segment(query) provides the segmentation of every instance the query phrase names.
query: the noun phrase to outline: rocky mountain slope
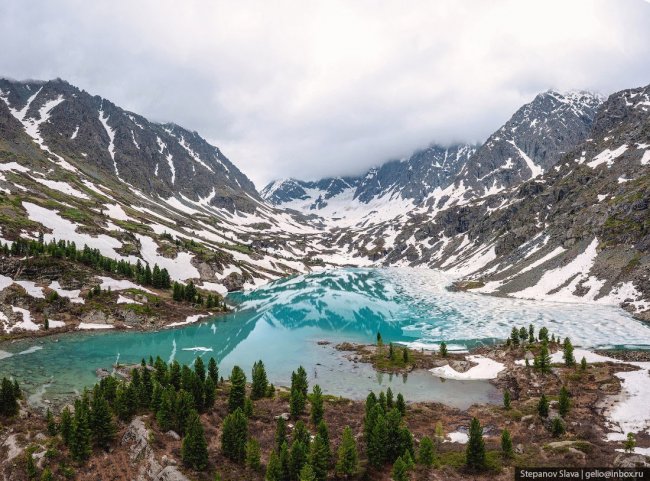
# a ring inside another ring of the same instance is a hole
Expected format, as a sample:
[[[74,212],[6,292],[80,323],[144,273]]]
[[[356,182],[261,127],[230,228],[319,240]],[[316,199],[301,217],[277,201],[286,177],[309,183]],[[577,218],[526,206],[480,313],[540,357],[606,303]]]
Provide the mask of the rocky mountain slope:
[[[393,248],[387,251],[381,262],[388,265],[403,263],[429,266],[454,271],[470,281],[462,285],[482,291],[525,298],[596,302],[622,305],[639,317],[650,319],[650,257],[648,253],[650,242],[650,217],[648,209],[650,202],[650,86],[615,93],[599,108],[587,139],[562,156],[557,164],[533,179],[497,193],[439,210],[430,207],[426,214],[410,216],[397,237]]]
[[[193,280],[202,288],[220,293],[311,269],[305,261],[303,236],[315,231],[299,219],[262,201],[253,184],[221,152],[198,135],[174,124],[158,124],[116,106],[109,101],[82,91],[64,81],[34,82],[0,81],[0,245],[10,245],[18,239],[43,237],[46,243],[52,239],[74,242],[80,249],[86,244],[108,258],[166,268],[173,280],[185,282]],[[27,279],[21,265],[1,273],[6,278],[40,283],[44,288],[59,278]],[[63,289],[78,289],[85,286],[62,285]]]
[[[466,164],[455,181],[456,186],[465,189],[464,196],[470,198],[495,193],[541,175],[555,165],[564,154],[586,139],[589,134],[596,111],[603,101],[599,95],[583,92],[570,92],[564,93],[550,90],[536,96],[533,101],[520,108],[503,126],[490,136]]]

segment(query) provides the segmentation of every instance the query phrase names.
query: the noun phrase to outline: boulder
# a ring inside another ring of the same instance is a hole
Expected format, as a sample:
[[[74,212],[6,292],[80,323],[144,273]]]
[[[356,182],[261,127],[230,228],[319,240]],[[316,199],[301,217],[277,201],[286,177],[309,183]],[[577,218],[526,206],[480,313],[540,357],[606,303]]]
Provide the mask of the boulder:
[[[227,288],[228,292],[238,291],[243,289],[244,284],[245,280],[241,274],[237,272],[232,272],[226,277],[222,280],[222,284]]]

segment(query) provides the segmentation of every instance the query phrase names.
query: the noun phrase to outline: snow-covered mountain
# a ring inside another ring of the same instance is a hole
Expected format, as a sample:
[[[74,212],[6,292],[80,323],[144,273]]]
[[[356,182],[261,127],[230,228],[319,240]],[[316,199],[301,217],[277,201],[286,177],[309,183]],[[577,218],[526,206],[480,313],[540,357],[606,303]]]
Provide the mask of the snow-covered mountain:
[[[619,92],[605,101],[596,94],[545,92],[521,108],[481,146],[459,145],[444,147],[433,145],[405,159],[387,162],[357,177],[338,177],[309,182],[294,179],[272,182],[258,194],[251,181],[217,149],[198,135],[174,124],[157,124],[59,80],[48,82],[20,82],[0,80],[0,245],[30,238],[66,240],[96,248],[109,258],[165,267],[175,281],[194,281],[205,290],[221,292],[256,285],[278,277],[333,265],[427,266],[455,273],[461,287],[522,297],[621,303],[639,317],[650,318],[649,238],[650,87]],[[14,280],[25,272],[20,262],[3,265],[0,274]]]
[[[10,243],[20,237],[35,238],[40,232],[48,239],[66,240],[99,248],[103,255],[117,260],[140,261],[167,268],[173,280],[202,282],[204,287],[221,292],[247,284],[252,285],[292,273],[309,271],[309,266],[304,263],[304,242],[296,235],[310,234],[315,230],[287,212],[278,210],[261,199],[252,182],[214,146],[200,136],[177,125],[154,123],[137,114],[123,110],[106,99],[88,94],[61,80],[44,82],[0,80],[0,209],[3,213],[0,225],[0,243]]]
[[[572,92],[562,93],[552,89],[536,96],[533,101],[523,106],[499,129],[491,135],[464,166],[455,181],[455,186],[462,189],[466,198],[474,198],[495,193],[541,175],[555,165],[561,157],[587,138],[597,110],[604,100],[600,95],[586,92]]]
[[[324,219],[328,225],[346,225],[374,223],[380,220],[387,220],[412,209],[423,201],[433,190],[448,186],[476,150],[477,146],[463,145],[455,145],[447,147],[432,145],[426,149],[418,151],[406,159],[391,161],[371,169],[359,177],[348,177],[328,178],[317,181],[302,181],[294,179],[287,179],[271,182],[260,192],[263,198],[276,206],[299,211],[308,215],[314,214]]]

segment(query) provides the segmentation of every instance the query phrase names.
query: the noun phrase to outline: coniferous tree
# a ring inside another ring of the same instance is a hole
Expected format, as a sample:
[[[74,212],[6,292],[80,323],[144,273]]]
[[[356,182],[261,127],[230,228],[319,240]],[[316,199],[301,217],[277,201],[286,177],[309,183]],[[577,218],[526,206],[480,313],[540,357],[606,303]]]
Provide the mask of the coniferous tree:
[[[276,451],[280,452],[283,444],[287,442],[287,428],[285,419],[281,416],[279,416],[276,421],[275,441]]]
[[[383,341],[381,333],[378,330],[376,337],[377,342],[377,346],[381,347],[383,345]]]
[[[521,343],[524,345],[528,338],[528,332],[526,328],[522,326],[519,330],[519,338]]]
[[[552,422],[551,425],[551,430],[552,434],[554,437],[558,437],[562,435],[566,432],[566,427],[564,422],[561,417],[555,417]]]
[[[301,441],[308,448],[311,441],[311,435],[305,424],[301,419],[296,424],[293,431],[293,441]]]
[[[542,327],[539,331],[538,336],[539,341],[547,341],[549,340],[548,335],[548,330],[546,327]]]
[[[313,424],[317,426],[323,418],[324,412],[322,391],[319,385],[314,385],[312,394],[310,399],[311,405],[311,417]]]
[[[188,417],[186,433],[182,441],[181,452],[181,457],[184,464],[191,467],[196,470],[202,470],[207,466],[208,460],[208,455],[207,444],[204,433],[204,430],[197,412],[193,410]]]
[[[48,406],[46,414],[47,431],[50,436],[54,436],[56,435],[58,430],[57,427],[54,417]]]
[[[440,344],[439,352],[442,357],[447,357],[448,353],[446,342],[442,341]]]
[[[508,410],[511,408],[511,398],[509,390],[506,389],[504,392],[503,397],[503,404],[505,409]]]
[[[247,418],[251,418],[253,415],[253,403],[250,397],[245,398],[244,409],[244,414],[245,414]]]
[[[424,436],[421,441],[420,444],[418,456],[418,463],[422,465],[427,467],[431,467],[435,460],[435,454],[434,445],[432,441],[428,436]]]
[[[541,347],[538,355],[534,359],[534,366],[538,369],[543,373],[547,373],[551,371],[551,358],[549,353],[547,341],[544,340]]]
[[[195,360],[194,365],[194,371],[196,375],[200,382],[205,382],[206,374],[204,363],[201,357],[197,357]]]
[[[8,378],[3,378],[0,384],[0,415],[9,416],[13,416],[18,413],[18,403],[17,401],[20,396],[20,388],[16,389],[17,384],[12,383]]]
[[[389,439],[388,428],[383,409],[378,402],[372,409],[369,418],[368,427],[369,431],[366,435],[367,452],[368,460],[372,466],[379,468],[386,462]]]
[[[518,346],[519,344],[519,330],[515,327],[513,327],[511,331],[510,339],[513,346]]]
[[[398,393],[396,401],[395,406],[403,417],[406,415],[406,404],[403,395],[400,393]]]
[[[326,448],[327,456],[327,460],[331,459],[332,455],[329,432],[327,423],[323,419],[319,424],[317,430],[317,435],[322,439],[324,444]]]
[[[625,441],[623,446],[626,453],[633,453],[635,450],[636,444],[636,440],[633,433],[629,432],[631,433],[628,433]]]
[[[75,461],[82,462],[88,459],[92,453],[91,442],[91,431],[89,426],[87,413],[82,410],[77,410],[76,408],[72,426],[72,433],[70,443],[70,449],[72,457]]]
[[[180,390],[181,386],[181,367],[178,361],[174,360],[171,364],[169,370],[169,383],[173,386],[176,391]]]
[[[388,386],[386,393],[386,408],[387,410],[391,410],[394,406],[394,396],[391,388],[389,387]]]
[[[574,349],[569,337],[566,337],[563,344],[563,358],[566,366],[574,366],[575,364]]]
[[[382,390],[378,398],[378,403],[382,408],[384,412],[387,412],[387,402],[385,393]]]
[[[90,427],[95,444],[101,448],[107,449],[115,438],[116,430],[111,413],[109,404],[97,390],[93,397],[90,419]]]
[[[549,402],[545,395],[546,394],[542,394],[538,402],[537,406],[537,410],[540,417],[544,418],[548,417],[549,409]]]
[[[263,398],[266,394],[268,387],[268,381],[265,369],[263,362],[260,360],[255,362],[252,369],[252,380],[251,399],[255,400]]]
[[[308,385],[307,374],[303,366],[299,366],[299,368],[294,372],[292,372],[291,381],[291,391],[295,390],[299,390],[303,394],[303,398],[306,399],[308,392]]]
[[[282,469],[278,455],[275,451],[271,451],[267,465],[265,477],[265,481],[283,481],[282,474]]]
[[[290,395],[290,414],[294,419],[300,416],[304,410],[305,404],[305,399],[303,394],[301,390],[296,389],[292,389]]]
[[[285,441],[280,449],[280,453],[279,457],[281,469],[281,479],[284,481],[291,481],[290,470],[290,454],[288,445]]]
[[[470,423],[469,434],[469,438],[466,451],[466,467],[472,471],[481,471],[485,469],[486,465],[486,456],[483,435],[483,430],[478,419],[474,417]]]
[[[395,462],[393,468],[391,472],[391,476],[394,481],[408,481],[408,466],[400,455]]]
[[[508,430],[504,429],[501,435],[501,451],[503,456],[507,458],[513,457],[513,445],[511,436]]]
[[[528,333],[528,340],[529,344],[533,344],[535,341],[534,328],[532,324],[529,324]]]
[[[231,413],[238,409],[238,408],[243,410],[246,398],[246,377],[242,369],[238,366],[234,366],[232,370],[230,379],[231,385],[228,401],[228,408]]]
[[[261,467],[260,454],[260,448],[259,444],[256,440],[251,438],[248,441],[246,445],[246,466],[251,469],[255,471],[259,471]]]
[[[377,398],[374,392],[370,392],[367,396],[365,404],[364,429],[364,436],[367,438],[372,429],[373,425],[374,425],[373,410],[374,407],[378,402]]]
[[[65,445],[69,446],[71,442],[72,438],[73,430],[73,422],[71,412],[67,405],[61,412],[60,421],[60,431]]]
[[[52,472],[50,468],[46,467],[43,471],[41,475],[40,481],[53,481],[54,477]]]
[[[558,408],[560,416],[565,417],[568,413],[570,409],[570,396],[568,391],[565,386],[562,386],[559,396]]]
[[[208,376],[213,382],[216,387],[219,383],[219,378],[218,367],[216,362],[214,358],[211,357],[208,363]]]
[[[581,360],[580,367],[582,372],[585,372],[587,368],[587,362],[585,357],[583,356]]]
[[[314,470],[310,464],[305,464],[299,474],[299,481],[316,481],[316,474],[315,474]]]
[[[301,440],[297,439],[292,443],[289,453],[289,465],[290,479],[298,481],[300,472],[308,460],[308,448]]]
[[[161,431],[166,432],[172,429],[174,417],[173,413],[174,399],[173,400],[174,394],[173,390],[165,389],[162,394],[160,406],[156,414],[156,420]]]
[[[327,473],[329,468],[330,456],[328,442],[319,434],[317,434],[312,443],[309,458],[309,463],[312,467],[314,472],[314,476],[317,481],[325,481],[327,478]]]
[[[174,414],[175,422],[175,430],[182,435],[186,432],[187,423],[192,412],[196,407],[194,403],[194,396],[182,388],[175,396]]]
[[[402,360],[404,364],[408,364],[408,363],[410,360],[410,356],[407,348],[405,346],[402,351]]]
[[[211,377],[208,377],[205,383],[204,392],[204,408],[207,410],[211,410],[214,406],[216,398],[216,387]]]
[[[241,463],[245,460],[246,450],[246,445],[248,437],[248,421],[241,408],[237,408],[234,412],[230,414],[225,418],[223,423],[221,440],[222,446],[222,450],[225,456],[233,461]]]
[[[348,477],[353,476],[357,473],[359,466],[359,461],[356,443],[351,430],[349,426],[345,426],[343,433],[341,443],[338,450],[338,458],[336,466],[336,471],[338,475]]]

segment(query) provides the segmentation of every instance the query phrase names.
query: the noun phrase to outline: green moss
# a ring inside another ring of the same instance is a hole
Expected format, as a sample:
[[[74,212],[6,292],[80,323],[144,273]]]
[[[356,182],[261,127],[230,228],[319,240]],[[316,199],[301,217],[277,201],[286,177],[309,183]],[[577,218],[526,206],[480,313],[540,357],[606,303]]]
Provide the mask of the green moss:
[[[88,213],[75,208],[65,208],[60,213],[61,217],[65,218],[72,221],[76,223],[90,224],[94,222],[92,218]]]

